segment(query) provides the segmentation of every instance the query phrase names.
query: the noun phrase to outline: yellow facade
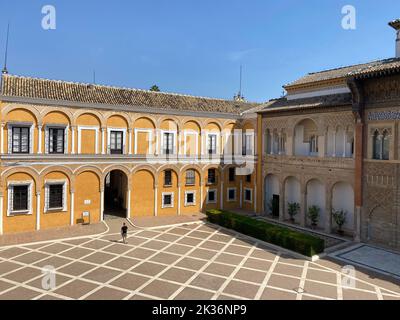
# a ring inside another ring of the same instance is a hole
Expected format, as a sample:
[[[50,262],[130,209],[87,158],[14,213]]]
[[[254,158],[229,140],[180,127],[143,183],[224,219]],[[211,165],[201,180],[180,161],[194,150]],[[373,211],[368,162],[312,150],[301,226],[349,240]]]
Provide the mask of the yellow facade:
[[[190,116],[178,114],[168,115],[66,107],[12,103],[1,103],[1,128],[2,156],[0,194],[2,202],[0,232],[4,234],[53,228],[78,224],[89,219],[92,224],[103,220],[103,212],[107,211],[105,199],[109,196],[106,191],[107,175],[111,172],[121,172],[125,182],[117,197],[128,217],[192,215],[213,208],[256,210],[254,195],[256,173],[252,177],[251,182],[246,182],[246,177],[236,176],[235,181],[228,181],[228,171],[232,164],[221,162],[221,157],[226,154],[231,156],[236,144],[231,135],[235,129],[256,130],[256,118],[242,119],[222,117]],[[29,195],[30,213],[16,214],[10,213],[9,189],[12,182],[30,182],[32,191]],[[30,128],[30,152],[26,154],[14,154],[11,149],[12,143],[12,127],[21,124]],[[46,210],[46,202],[49,196],[46,190],[46,185],[55,181],[65,182],[63,198],[64,207],[56,210]],[[49,133],[48,128],[56,126],[65,129],[64,153],[55,155],[48,153]],[[163,132],[173,132],[175,152],[171,159],[158,161],[163,149]],[[123,154],[110,154],[110,131],[119,131],[123,137]],[[217,156],[211,160],[208,154],[208,134],[216,135]],[[208,184],[208,171],[212,167],[216,172],[216,184]],[[194,183],[186,184],[186,170],[193,170],[195,174]],[[164,176],[166,169],[172,172],[172,183],[166,187]],[[245,188],[254,190],[252,201],[245,201]],[[236,196],[234,200],[228,200],[228,189],[236,189]],[[170,205],[163,205],[164,195],[171,195],[173,199]],[[215,199],[209,204],[208,197],[208,190],[215,190]],[[187,194],[193,195],[194,203],[186,203]]]

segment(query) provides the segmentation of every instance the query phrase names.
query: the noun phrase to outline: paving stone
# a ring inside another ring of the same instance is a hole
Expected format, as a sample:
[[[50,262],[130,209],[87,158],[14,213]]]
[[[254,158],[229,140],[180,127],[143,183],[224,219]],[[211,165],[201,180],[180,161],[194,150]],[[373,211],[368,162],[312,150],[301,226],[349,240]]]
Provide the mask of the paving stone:
[[[40,295],[42,293],[21,287],[10,290],[10,291],[7,292],[0,295],[0,300],[31,300],[36,297]]]
[[[154,276],[166,269],[166,267],[161,265],[148,262],[145,262],[131,270],[133,271],[132,272],[139,274],[147,275],[150,276]]]
[[[235,267],[233,267],[217,263],[213,262],[215,263],[211,263],[204,271],[204,272],[226,277],[230,276],[235,269]]]
[[[85,298],[85,300],[121,300],[130,294],[128,292],[117,290],[113,288],[104,287]]]
[[[203,267],[207,262],[207,261],[191,258],[185,258],[175,265],[178,267],[180,267],[192,270],[197,271]]]
[[[222,278],[214,276],[203,274],[199,274],[190,284],[190,285],[198,287],[216,291],[221,287],[226,280],[225,278]]]
[[[188,288],[184,288],[176,297],[175,300],[201,300],[206,301],[204,300],[209,300],[213,297],[213,293],[197,289],[186,287]]]
[[[160,278],[180,283],[185,283],[196,273],[194,272],[177,268],[172,268],[164,272],[160,277]]]
[[[120,274],[120,272],[115,270],[104,267],[100,267],[100,268],[94,270],[84,276],[84,278],[90,280],[95,281],[101,283],[105,283],[116,277]]]
[[[293,293],[277,290],[270,288],[266,288],[262,294],[260,298],[260,300],[296,300],[297,294],[293,292]]]
[[[223,292],[229,294],[230,294],[248,299],[254,299],[259,289],[259,286],[245,283],[238,281],[232,280],[224,290]]]
[[[133,291],[140,287],[141,286],[148,281],[149,281],[149,278],[148,278],[141,276],[128,273],[123,275],[112,282],[110,284],[113,286]]]
[[[134,266],[140,263],[141,261],[137,259],[122,257],[120,257],[106,264],[106,266],[107,266],[119,269],[123,271],[129,270],[130,269]]]
[[[78,299],[93,290],[98,286],[95,284],[80,280],[74,280],[73,282],[69,283],[58,289],[54,291],[54,293],[69,297],[74,299]]]
[[[144,288],[140,290],[140,292],[149,295],[164,299],[168,299],[172,294],[180,288],[180,286],[178,285],[163,281],[157,280],[155,280],[148,285]]]
[[[97,267],[86,263],[80,262],[73,262],[73,263],[67,266],[60,268],[58,271],[65,274],[75,276],[79,276],[88,271]]]

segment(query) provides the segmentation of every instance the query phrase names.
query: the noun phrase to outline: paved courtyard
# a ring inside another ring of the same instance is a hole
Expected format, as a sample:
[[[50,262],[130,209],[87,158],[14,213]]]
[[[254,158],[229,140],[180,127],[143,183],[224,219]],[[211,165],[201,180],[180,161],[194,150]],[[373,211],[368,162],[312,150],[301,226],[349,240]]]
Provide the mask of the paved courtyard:
[[[182,300],[189,299],[209,300],[242,299],[282,300],[287,299],[299,300],[318,299],[400,299],[400,288],[395,279],[385,277],[367,270],[357,270],[354,289],[343,288],[341,269],[344,265],[330,257],[312,263],[275,250],[258,242],[243,238],[239,234],[224,230],[216,226],[200,223],[172,226],[149,230],[137,229],[131,230],[128,245],[119,244],[118,225],[116,221],[106,233],[68,240],[55,240],[38,244],[17,245],[0,249],[0,300],[9,299],[122,299],[129,300],[158,299]],[[42,269],[46,266],[53,266],[56,270],[56,287],[49,291],[42,289]]]

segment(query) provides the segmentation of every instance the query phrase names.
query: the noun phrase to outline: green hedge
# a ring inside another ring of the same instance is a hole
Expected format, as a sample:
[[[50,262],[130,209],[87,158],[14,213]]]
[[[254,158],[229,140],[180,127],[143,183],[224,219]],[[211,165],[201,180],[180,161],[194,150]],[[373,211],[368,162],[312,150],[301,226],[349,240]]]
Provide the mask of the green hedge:
[[[207,213],[208,221],[244,234],[264,241],[299,253],[311,257],[324,251],[325,245],[324,240],[310,235],[295,231],[291,229],[268,223],[230,212],[219,210],[208,210]]]

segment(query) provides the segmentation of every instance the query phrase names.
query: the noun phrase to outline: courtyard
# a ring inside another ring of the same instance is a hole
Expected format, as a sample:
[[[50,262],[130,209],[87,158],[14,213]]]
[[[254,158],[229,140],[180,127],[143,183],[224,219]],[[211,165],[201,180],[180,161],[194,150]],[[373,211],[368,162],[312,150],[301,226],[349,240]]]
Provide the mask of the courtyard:
[[[347,264],[332,257],[326,257],[314,262],[308,261],[225,229],[199,221],[182,224],[143,229],[131,226],[128,244],[120,243],[119,227],[123,220],[106,221],[108,226],[106,231],[99,234],[27,244],[0,247],[0,300],[20,299],[27,300],[77,299],[82,300],[142,300],[146,299],[191,300],[308,300],[312,299],[327,300],[369,299],[374,300],[400,300],[399,280],[357,266],[354,281],[355,286],[351,288],[344,287],[342,269]],[[42,271],[45,266],[53,266],[56,271],[56,286],[50,290],[44,290],[42,284],[43,275]]]

